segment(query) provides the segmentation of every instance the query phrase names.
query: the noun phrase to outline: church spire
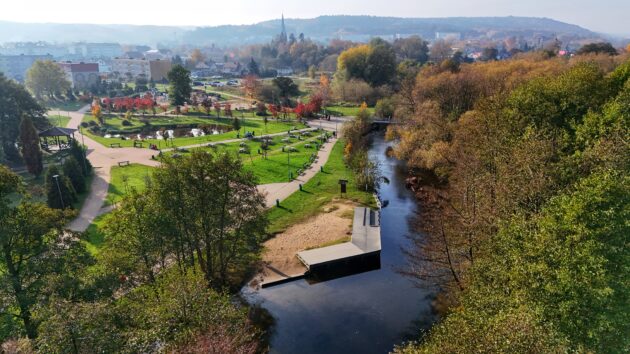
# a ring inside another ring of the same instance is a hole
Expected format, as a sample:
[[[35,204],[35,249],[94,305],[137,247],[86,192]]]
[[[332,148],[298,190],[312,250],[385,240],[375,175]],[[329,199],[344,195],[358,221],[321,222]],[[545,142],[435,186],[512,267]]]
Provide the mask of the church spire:
[[[281,24],[281,28],[280,41],[284,43],[286,43],[288,39],[287,33],[286,30],[285,22],[284,18],[284,14],[282,12]]]

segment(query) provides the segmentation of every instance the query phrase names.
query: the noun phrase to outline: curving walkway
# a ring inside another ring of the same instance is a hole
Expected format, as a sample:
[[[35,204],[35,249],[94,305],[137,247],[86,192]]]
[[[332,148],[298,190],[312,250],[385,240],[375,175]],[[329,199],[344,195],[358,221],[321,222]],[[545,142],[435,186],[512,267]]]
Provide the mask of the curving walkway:
[[[159,162],[151,159],[156,152],[152,150],[139,148],[108,148],[80,133],[78,138],[87,148],[87,157],[95,169],[89,196],[86,199],[78,217],[69,224],[68,228],[73,231],[84,232],[96,217],[104,213],[102,208],[108,193],[109,186],[111,179],[111,167],[117,166],[118,162],[125,161],[155,167],[159,166]],[[266,195],[266,203],[268,207],[272,207],[277,199],[282,201],[295,192],[299,190],[299,184],[304,184],[314,176],[327,161],[336,139],[332,139],[324,144],[319,152],[317,161],[301,176],[291,182],[260,185],[258,189]],[[76,112],[67,112],[71,119],[67,125],[68,128],[78,129],[85,113],[90,109],[89,104]],[[323,123],[322,128],[332,130],[329,122]],[[234,139],[220,143],[241,141],[245,139]],[[189,148],[208,145],[204,144],[185,147]],[[52,110],[49,114],[56,114]],[[286,133],[279,133],[274,135],[280,135]],[[319,126],[315,123],[314,127]]]

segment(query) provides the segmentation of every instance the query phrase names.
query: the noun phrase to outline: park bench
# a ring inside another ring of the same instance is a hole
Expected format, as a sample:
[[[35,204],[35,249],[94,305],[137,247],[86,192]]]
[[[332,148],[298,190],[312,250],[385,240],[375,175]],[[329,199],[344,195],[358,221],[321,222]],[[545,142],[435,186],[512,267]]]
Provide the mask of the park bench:
[[[296,148],[292,146],[289,148],[290,153],[291,152],[296,152],[298,151],[297,148]]]
[[[128,166],[130,165],[130,161],[120,161],[119,163],[118,161],[118,166],[121,167]]]
[[[307,148],[311,148],[311,144],[305,144],[304,147]]]
[[[134,141],[134,148],[143,148],[143,143],[140,141]]]
[[[110,148],[115,148],[113,147],[121,148],[121,144],[119,143],[111,143],[110,146]]]
[[[244,148],[240,148],[239,151],[239,153],[247,154],[248,152],[248,150]]]

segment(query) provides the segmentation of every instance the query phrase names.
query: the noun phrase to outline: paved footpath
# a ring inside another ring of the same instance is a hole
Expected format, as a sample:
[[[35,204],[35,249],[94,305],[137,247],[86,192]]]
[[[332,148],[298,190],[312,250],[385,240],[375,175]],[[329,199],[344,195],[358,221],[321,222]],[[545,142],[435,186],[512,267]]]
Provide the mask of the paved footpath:
[[[73,231],[82,232],[86,231],[95,218],[105,212],[111,211],[111,208],[102,210],[108,191],[111,178],[111,168],[117,166],[118,162],[125,161],[155,167],[159,166],[159,162],[150,158],[157,153],[152,150],[140,148],[108,148],[80,133],[78,137],[87,148],[87,157],[95,169],[89,196],[86,199],[78,217],[69,224],[68,228]],[[266,195],[266,203],[269,208],[275,205],[276,199],[283,200],[295,192],[299,190],[299,184],[304,184],[314,176],[327,161],[336,139],[333,139],[323,145],[318,154],[317,161],[301,176],[291,182],[267,184],[258,186],[259,190]],[[85,113],[90,109],[89,104],[76,112],[67,112],[71,119],[67,125],[68,128],[78,129]],[[220,143],[241,141],[245,139],[234,139]],[[48,114],[58,114],[55,110]],[[204,146],[209,143],[199,145]],[[279,135],[284,133],[273,134]]]
[[[75,231],[82,232],[86,230],[92,222],[99,214],[107,195],[111,178],[111,167],[116,165],[121,161],[130,161],[130,163],[137,163],[152,166],[158,166],[159,162],[151,160],[151,156],[156,152],[147,149],[129,148],[119,148],[115,149],[107,148],[86,136],[80,133],[78,138],[84,143],[87,148],[87,157],[95,169],[93,171],[94,174],[89,195],[86,199],[78,217],[68,225],[69,229]],[[77,112],[69,112],[70,120],[67,126],[69,128],[78,129],[85,113],[91,108],[88,105]]]
[[[259,185],[258,190],[265,194],[267,207],[271,207],[275,205],[276,200],[283,200],[299,190],[299,185],[307,182],[320,171],[320,168],[325,165],[329,157],[333,147],[337,139],[331,139],[323,145],[318,154],[317,160],[313,163],[309,169],[305,171],[303,175],[297,176],[297,178],[290,182],[284,183],[276,183]]]

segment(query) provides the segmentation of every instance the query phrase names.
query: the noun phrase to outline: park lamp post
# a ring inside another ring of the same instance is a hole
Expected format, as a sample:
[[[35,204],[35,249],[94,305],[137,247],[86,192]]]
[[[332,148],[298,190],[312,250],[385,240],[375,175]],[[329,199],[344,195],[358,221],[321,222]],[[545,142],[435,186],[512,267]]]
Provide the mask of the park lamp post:
[[[84,141],[84,135],[82,131],[81,125],[79,125],[79,134],[81,135],[82,143],[81,149],[83,153],[82,155],[83,159],[83,164],[85,175],[87,176],[88,171],[87,168],[87,159],[86,154],[87,154]]]
[[[291,182],[291,177],[290,160],[290,152],[291,152],[289,147],[287,147],[287,159],[288,177],[288,181]]]
[[[60,199],[61,203],[62,209],[65,209],[64,203],[63,199],[62,194],[59,183],[59,175],[53,175],[52,177],[54,178],[56,183],[59,194]]]

